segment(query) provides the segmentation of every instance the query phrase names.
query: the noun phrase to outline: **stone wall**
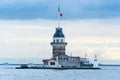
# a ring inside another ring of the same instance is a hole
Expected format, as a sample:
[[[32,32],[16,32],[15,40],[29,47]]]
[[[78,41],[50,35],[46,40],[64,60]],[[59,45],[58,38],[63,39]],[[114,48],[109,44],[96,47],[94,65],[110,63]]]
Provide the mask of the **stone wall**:
[[[78,57],[73,57],[65,55],[60,55],[58,58],[58,63],[63,67],[80,67],[80,58]]]

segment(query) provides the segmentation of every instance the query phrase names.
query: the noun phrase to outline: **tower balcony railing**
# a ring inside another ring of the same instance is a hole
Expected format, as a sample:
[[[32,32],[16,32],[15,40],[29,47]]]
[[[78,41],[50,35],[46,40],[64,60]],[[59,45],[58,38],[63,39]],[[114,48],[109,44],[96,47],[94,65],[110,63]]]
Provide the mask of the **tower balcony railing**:
[[[67,46],[67,42],[52,42],[50,43],[51,45],[56,44],[66,44]]]

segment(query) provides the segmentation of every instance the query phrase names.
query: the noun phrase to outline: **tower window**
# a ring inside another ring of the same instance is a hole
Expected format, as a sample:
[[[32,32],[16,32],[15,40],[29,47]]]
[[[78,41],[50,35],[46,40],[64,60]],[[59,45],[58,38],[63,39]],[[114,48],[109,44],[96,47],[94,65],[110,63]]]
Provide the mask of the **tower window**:
[[[65,59],[68,60],[68,58]]]
[[[57,39],[57,44],[59,41],[59,39]]]
[[[55,43],[55,40],[54,41]]]
[[[62,38],[61,41],[62,42],[63,42]]]

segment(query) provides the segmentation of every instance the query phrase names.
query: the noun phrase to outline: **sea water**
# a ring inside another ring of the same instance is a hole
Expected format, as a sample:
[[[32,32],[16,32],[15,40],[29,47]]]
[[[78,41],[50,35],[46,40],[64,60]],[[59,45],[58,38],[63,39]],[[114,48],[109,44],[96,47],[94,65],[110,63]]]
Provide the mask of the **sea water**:
[[[51,70],[47,69],[15,69],[16,66],[7,65],[7,66],[0,65],[0,80],[120,80],[120,66],[101,66],[101,70],[77,70],[79,69],[73,70],[55,70],[49,69]]]

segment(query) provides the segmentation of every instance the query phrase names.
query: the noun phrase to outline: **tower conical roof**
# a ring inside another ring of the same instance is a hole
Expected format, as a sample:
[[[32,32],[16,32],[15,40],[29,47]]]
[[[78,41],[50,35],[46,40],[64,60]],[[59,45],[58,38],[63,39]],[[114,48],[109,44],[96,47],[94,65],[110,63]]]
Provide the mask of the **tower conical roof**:
[[[65,37],[62,31],[62,28],[56,28],[56,31],[53,37]]]

